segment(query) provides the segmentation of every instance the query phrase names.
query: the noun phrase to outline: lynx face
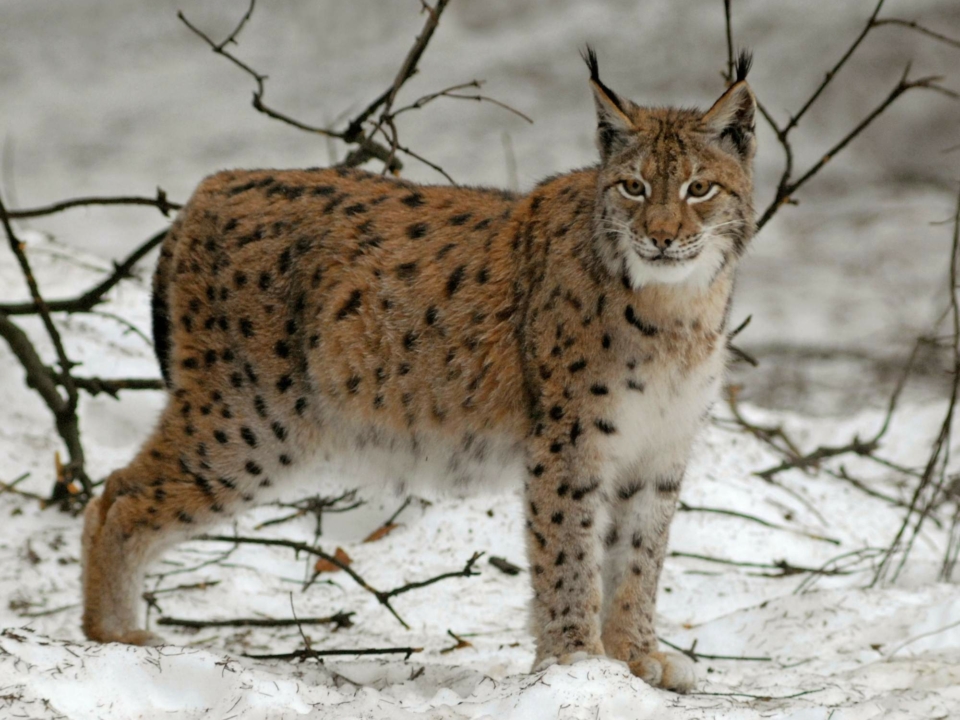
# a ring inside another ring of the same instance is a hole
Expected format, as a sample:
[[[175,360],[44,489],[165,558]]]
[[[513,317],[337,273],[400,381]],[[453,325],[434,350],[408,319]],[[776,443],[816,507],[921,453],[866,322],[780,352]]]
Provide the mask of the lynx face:
[[[701,287],[709,284],[721,267],[742,253],[751,230],[751,169],[755,146],[753,131],[753,97],[745,82],[739,80],[705,114],[695,110],[644,108],[617,96],[592,71],[592,83],[598,115],[598,144],[603,162],[599,173],[596,234],[601,257],[635,289],[650,284],[688,282]],[[591,70],[595,70],[595,58],[587,57]],[[737,70],[744,77],[747,68]]]

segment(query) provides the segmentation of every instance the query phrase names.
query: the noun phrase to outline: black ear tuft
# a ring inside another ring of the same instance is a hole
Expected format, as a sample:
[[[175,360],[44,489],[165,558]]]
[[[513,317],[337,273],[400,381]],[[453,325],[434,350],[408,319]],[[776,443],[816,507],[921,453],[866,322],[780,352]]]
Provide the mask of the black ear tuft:
[[[590,71],[590,79],[608,98],[621,112],[625,112],[622,102],[615,92],[605,85],[599,76],[599,68],[597,55],[593,47],[587,44],[581,52],[581,57],[587,65]]]
[[[751,51],[743,49],[741,49],[736,62],[735,71],[735,82],[740,82],[745,80],[752,66],[753,60],[753,55]]]
[[[595,82],[600,82],[599,77],[599,72],[598,59],[595,50],[588,43],[581,52],[581,57],[587,65],[590,71],[590,79]]]

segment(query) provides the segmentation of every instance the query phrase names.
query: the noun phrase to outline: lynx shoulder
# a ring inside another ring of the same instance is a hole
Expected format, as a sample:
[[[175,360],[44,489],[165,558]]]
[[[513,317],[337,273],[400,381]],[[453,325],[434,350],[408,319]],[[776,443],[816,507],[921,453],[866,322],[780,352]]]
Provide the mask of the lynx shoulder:
[[[741,57],[736,80],[708,111],[643,108],[616,94],[600,80],[595,54],[586,55],[598,118],[599,165],[550,178],[523,196],[490,189],[421,186],[352,169],[222,172],[202,182],[164,240],[154,283],[154,332],[169,404],[133,462],[108,477],[104,493],[87,508],[84,533],[84,629],[89,639],[143,644],[160,641],[142,627],[137,600],[146,565],[164,548],[276,492],[290,476],[330,459],[364,459],[378,470],[366,473],[408,490],[419,482],[457,493],[510,480],[524,487],[537,668],[602,653],[627,663],[651,684],[683,691],[693,686],[694,674],[686,657],[658,652],[653,622],[657,582],[689,449],[725,371],[727,315],[736,267],[753,231],[752,178],[754,99],[745,81],[749,60]]]

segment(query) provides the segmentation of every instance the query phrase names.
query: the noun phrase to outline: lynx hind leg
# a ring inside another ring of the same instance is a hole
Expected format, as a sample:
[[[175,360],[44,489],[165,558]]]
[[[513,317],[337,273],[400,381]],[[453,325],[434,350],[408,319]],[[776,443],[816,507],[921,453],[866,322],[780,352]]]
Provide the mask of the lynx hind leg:
[[[160,639],[141,627],[141,589],[146,568],[163,550],[218,521],[246,503],[252,503],[259,488],[273,483],[268,474],[276,477],[280,462],[269,463],[266,454],[276,451],[267,442],[260,443],[258,455],[242,437],[252,440],[256,431],[245,425],[238,430],[202,420],[215,415],[193,417],[200,413],[183,413],[190,405],[188,398],[174,397],[156,431],[128,466],[113,473],[107,480],[103,496],[92,501],[86,510],[83,537],[83,630],[89,639],[102,642],[121,642],[140,645],[160,643]],[[184,433],[184,423],[189,424],[189,432]]]
[[[119,642],[137,645],[162,645],[161,638],[141,628],[139,623],[140,593],[145,568],[163,547],[166,531],[162,526],[148,528],[147,509],[134,499],[147,490],[138,486],[130,471],[139,464],[135,461],[130,467],[116,472],[108,478],[104,495],[90,501],[85,512],[82,540],[83,630],[88,639],[100,642]]]

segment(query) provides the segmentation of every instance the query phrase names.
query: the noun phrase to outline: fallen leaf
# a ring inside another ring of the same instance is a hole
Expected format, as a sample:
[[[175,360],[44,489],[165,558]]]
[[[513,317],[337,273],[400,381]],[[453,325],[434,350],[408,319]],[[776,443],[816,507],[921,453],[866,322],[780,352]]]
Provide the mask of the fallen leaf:
[[[364,543],[369,543],[377,541],[388,535],[392,531],[400,525],[395,523],[391,523],[386,525],[379,527],[363,540]]]
[[[316,563],[314,568],[316,573],[331,572],[336,572],[342,569],[341,567],[328,560],[321,558]],[[348,566],[353,562],[349,556],[342,548],[338,546],[334,554],[334,558],[340,562],[343,566]]]

